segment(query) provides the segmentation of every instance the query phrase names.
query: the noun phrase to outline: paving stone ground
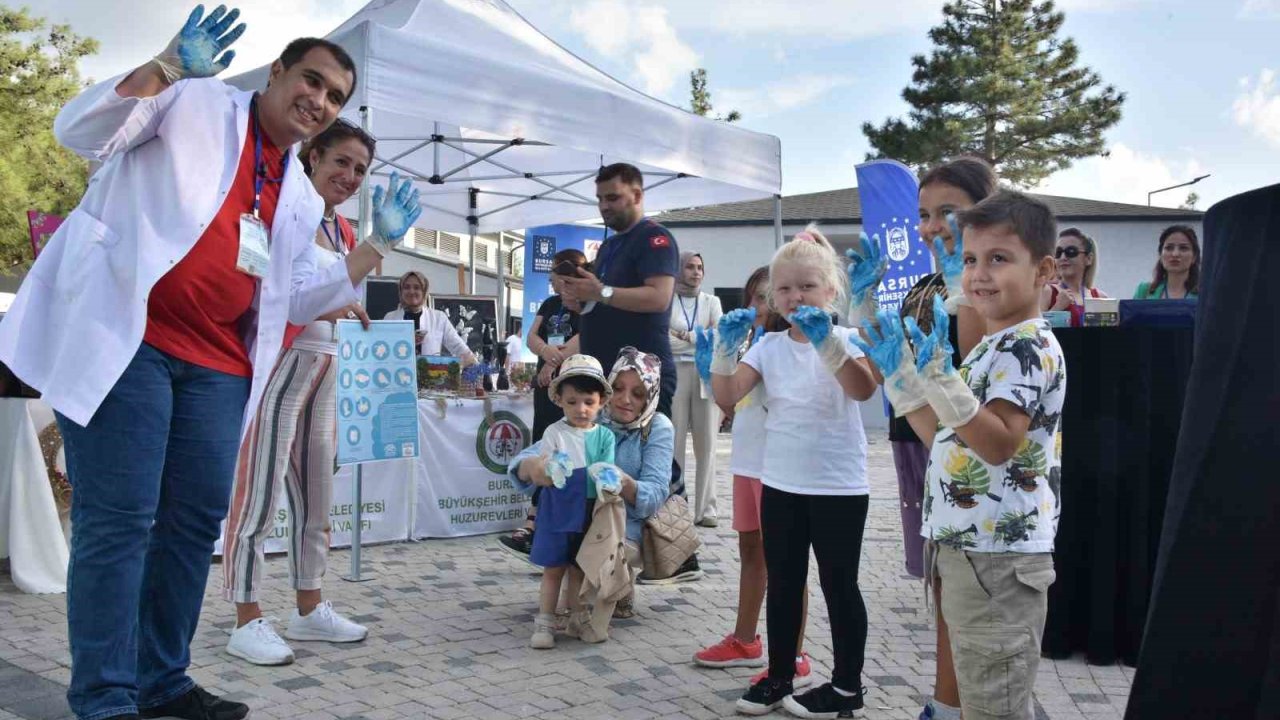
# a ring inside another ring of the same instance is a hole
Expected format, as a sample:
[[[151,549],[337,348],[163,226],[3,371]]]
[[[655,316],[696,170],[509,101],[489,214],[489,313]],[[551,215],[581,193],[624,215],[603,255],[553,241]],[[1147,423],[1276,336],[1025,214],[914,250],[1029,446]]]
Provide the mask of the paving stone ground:
[[[704,580],[678,586],[638,588],[636,618],[615,622],[611,640],[595,646],[564,638],[553,651],[528,649],[539,577],[534,568],[499,550],[494,536],[383,545],[364,549],[366,583],[341,581],[351,557],[345,550],[333,552],[325,592],[339,610],[372,628],[369,640],[355,645],[293,642],[298,661],[288,667],[253,667],[223,652],[234,617],[232,606],[222,600],[220,567],[211,570],[202,622],[193,641],[191,676],[211,690],[249,703],[254,719],[531,718],[729,718],[753,670],[706,670],[692,664],[692,653],[733,629],[738,579],[737,543],[728,518],[732,507],[727,467],[728,435],[719,440],[720,528],[702,530]],[[932,688],[934,629],[923,609],[920,584],[904,573],[896,483],[888,442],[877,439],[870,446],[871,506],[863,549],[861,584],[871,618],[864,676],[868,688],[865,718],[913,719]],[[0,720],[70,718],[63,696],[70,672],[63,596],[23,595],[4,574],[0,578]],[[1044,659],[1036,683],[1037,717],[1058,720],[1122,718],[1134,669]],[[829,626],[815,576],[807,643],[820,682],[829,676],[831,653]],[[268,560],[263,605],[268,614],[287,618],[291,600],[284,558]]]

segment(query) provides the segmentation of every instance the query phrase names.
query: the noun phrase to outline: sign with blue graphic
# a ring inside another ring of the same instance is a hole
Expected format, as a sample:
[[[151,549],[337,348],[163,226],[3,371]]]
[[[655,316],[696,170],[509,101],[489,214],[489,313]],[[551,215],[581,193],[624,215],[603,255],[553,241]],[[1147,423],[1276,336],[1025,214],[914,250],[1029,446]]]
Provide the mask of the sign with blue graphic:
[[[525,253],[524,304],[522,311],[522,328],[529,329],[538,310],[544,300],[553,294],[550,283],[552,259],[557,252],[571,248],[583,251],[590,260],[593,256],[592,247],[597,248],[605,236],[605,228],[579,225],[564,224],[527,228],[525,237],[530,238],[533,244],[533,251]],[[527,347],[527,343],[523,343],[523,362],[533,362],[538,359]],[[546,264],[540,263],[539,257],[546,252]]]
[[[909,291],[923,276],[933,272],[933,256],[919,234],[919,207],[917,178],[908,167],[895,160],[877,160],[856,166],[857,183],[861,205],[863,231],[869,236],[878,236],[890,263],[876,295],[880,308],[896,310]]]
[[[366,331],[358,321],[340,320],[337,324],[338,337],[336,410],[338,433],[337,464],[344,465],[383,460],[417,457],[419,453],[416,364],[413,321],[373,321]]]
[[[531,237],[532,255],[532,271],[549,274],[552,270],[554,256],[557,251],[557,238],[553,235],[539,234],[525,237]]]

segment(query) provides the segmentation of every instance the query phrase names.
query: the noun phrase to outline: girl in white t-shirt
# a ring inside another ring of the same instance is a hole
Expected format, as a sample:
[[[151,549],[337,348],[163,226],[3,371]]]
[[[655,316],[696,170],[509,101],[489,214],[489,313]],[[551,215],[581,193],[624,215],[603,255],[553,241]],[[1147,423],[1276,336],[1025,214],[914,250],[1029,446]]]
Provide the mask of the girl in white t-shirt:
[[[732,419],[732,439],[730,467],[733,478],[733,529],[738,533],[740,561],[739,595],[734,631],[715,643],[696,652],[693,659],[697,665],[710,668],[761,667],[767,663],[757,628],[767,585],[767,576],[761,530],[761,479],[764,459],[766,410],[764,384],[759,384],[735,405],[722,408]],[[751,335],[738,351],[740,357],[769,332],[785,331],[790,325],[769,307],[769,267],[763,265],[751,275],[744,288],[744,301],[756,313]],[[807,654],[802,652],[804,622],[802,618],[796,653],[796,669],[792,687],[804,687],[811,682],[811,667]],[[699,338],[697,364],[700,375],[710,383],[711,334]],[[753,684],[767,675],[766,669],[751,679]]]
[[[747,714],[764,714],[781,705],[797,717],[833,717],[862,708],[862,672],[867,630],[866,608],[857,582],[861,543],[868,507],[865,437],[857,403],[872,396],[877,386],[867,359],[847,341],[853,330],[833,326],[829,312],[842,305],[848,284],[842,261],[816,230],[811,232],[820,242],[790,242],[777,251],[770,265],[770,306],[793,324],[788,331],[768,333],[738,363],[737,350],[750,334],[756,312],[751,309],[734,310],[721,318],[712,366],[714,395],[720,405],[734,405],[762,384],[768,410],[765,421],[767,439],[762,466],[761,528],[768,581],[767,596],[768,672],[738,701],[737,710]],[[800,695],[792,695],[796,667],[794,653],[801,627],[809,550],[812,545],[831,623],[834,664],[831,682]]]

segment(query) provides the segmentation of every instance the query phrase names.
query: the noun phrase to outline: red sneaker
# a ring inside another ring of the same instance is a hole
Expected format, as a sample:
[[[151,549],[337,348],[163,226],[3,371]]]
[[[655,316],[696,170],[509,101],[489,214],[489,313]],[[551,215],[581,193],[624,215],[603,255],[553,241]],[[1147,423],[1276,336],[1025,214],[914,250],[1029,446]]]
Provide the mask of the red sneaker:
[[[812,682],[811,670],[811,666],[808,654],[802,652],[800,658],[796,661],[795,674],[792,683],[793,688],[797,689],[809,686]],[[753,686],[768,675],[767,667],[765,670],[752,677],[750,683]]]
[[[751,643],[743,643],[731,634],[717,643],[698,651],[694,656],[694,660],[697,665],[714,668],[743,667],[760,667],[767,663],[763,653],[762,643],[758,634]]]

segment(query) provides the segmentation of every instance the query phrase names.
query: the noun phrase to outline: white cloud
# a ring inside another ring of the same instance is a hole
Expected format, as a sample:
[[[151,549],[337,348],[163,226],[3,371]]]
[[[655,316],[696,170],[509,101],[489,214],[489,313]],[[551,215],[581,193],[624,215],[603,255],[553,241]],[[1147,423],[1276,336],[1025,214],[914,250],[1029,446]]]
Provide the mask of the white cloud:
[[[1246,77],[1240,80],[1241,93],[1237,96],[1232,106],[1232,117],[1237,125],[1247,129],[1253,134],[1261,138],[1273,147],[1280,148],[1280,89],[1276,84],[1276,72],[1265,67],[1259,74],[1256,81]]]
[[[1045,194],[1145,205],[1147,201],[1147,192],[1188,181],[1206,173],[1206,168],[1189,152],[1177,159],[1167,159],[1154,154],[1147,154],[1120,143],[1112,145],[1109,157],[1094,157],[1078,162],[1069,169],[1052,175],[1035,190]],[[1198,185],[1154,195],[1152,202],[1158,206],[1176,207],[1192,192],[1205,195]]]
[[[811,74],[792,77],[755,88],[747,89],[726,88],[714,91],[712,98],[715,108],[722,113],[735,109],[749,116],[758,118],[812,103],[832,90],[852,83],[854,79],[848,76]]]
[[[1238,11],[1237,17],[1241,19],[1250,19],[1267,20],[1280,18],[1280,0],[1246,0]]]
[[[633,72],[640,80],[644,90],[653,95],[665,95],[675,83],[697,67],[699,55],[680,39],[669,18],[667,9],[656,4],[623,0],[590,0],[573,8],[570,15],[570,24],[594,50],[609,57],[631,63]]]

